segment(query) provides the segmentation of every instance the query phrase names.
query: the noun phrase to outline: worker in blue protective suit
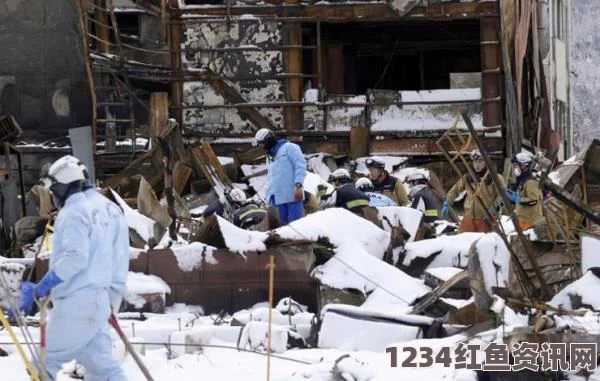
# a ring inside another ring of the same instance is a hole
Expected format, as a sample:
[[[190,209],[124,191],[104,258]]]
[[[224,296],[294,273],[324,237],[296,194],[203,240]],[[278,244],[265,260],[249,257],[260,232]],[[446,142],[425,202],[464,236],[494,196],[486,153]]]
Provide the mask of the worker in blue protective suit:
[[[392,199],[388,197],[383,194],[374,192],[374,187],[371,180],[369,178],[363,177],[356,180],[355,184],[355,188],[365,193],[369,198],[369,207],[375,207],[398,206]]]
[[[271,130],[262,128],[258,131],[253,142],[254,146],[262,146],[267,153],[268,159],[267,190],[266,195],[268,204],[277,207],[281,224],[285,225],[303,217],[303,202],[304,198],[303,185],[307,170],[306,160],[299,146],[284,139],[277,140],[275,136]]]
[[[127,380],[118,364],[112,357],[112,344],[107,321],[110,315],[109,289],[112,276],[112,256],[106,254],[104,247],[110,223],[102,209],[104,205],[95,205],[82,193],[83,172],[71,159],[62,157],[53,164],[48,171],[49,187],[55,204],[59,209],[54,228],[53,241],[53,250],[50,258],[48,271],[38,284],[24,282],[21,291],[20,309],[26,311],[30,311],[35,298],[51,297],[53,305],[47,326],[46,371],[50,380],[55,380],[63,364],[75,359],[86,368],[86,380],[103,381],[119,381]],[[40,370],[42,364],[36,363],[36,367]]]
[[[109,222],[108,236],[105,238],[105,243],[111,243],[103,246],[107,256],[112,254],[112,274],[109,294],[111,309],[114,314],[118,313],[124,296],[126,292],[126,284],[129,267],[129,228],[122,209],[118,205],[102,195],[95,188],[89,181],[89,173],[87,167],[78,159],[72,156],[67,156],[68,159],[75,161],[83,173],[85,180],[82,187],[83,192],[94,205],[103,207]]]

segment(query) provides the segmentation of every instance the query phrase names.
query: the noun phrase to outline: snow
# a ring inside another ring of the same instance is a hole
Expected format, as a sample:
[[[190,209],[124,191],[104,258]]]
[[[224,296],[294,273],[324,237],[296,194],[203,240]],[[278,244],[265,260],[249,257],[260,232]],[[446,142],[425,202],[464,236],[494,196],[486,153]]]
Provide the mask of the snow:
[[[443,236],[435,238],[406,243],[405,247],[406,255],[403,260],[403,266],[409,266],[415,258],[427,258],[439,252],[427,268],[446,267],[456,267],[463,268],[467,266],[469,250],[473,242],[482,237],[484,233],[462,233],[452,236]]]
[[[222,166],[229,165],[233,165],[234,163],[234,159],[230,157],[223,157],[219,156],[218,159],[220,163]]]
[[[408,157],[402,156],[378,156],[385,161],[385,169],[390,173],[394,173],[394,168],[402,164],[408,160]],[[369,172],[366,166],[365,162],[369,157],[361,157],[356,159],[357,167],[356,172],[368,175]]]
[[[402,226],[411,236],[408,241],[414,241],[418,229],[422,218],[422,212],[418,210],[408,207],[378,207],[378,216],[385,231],[391,232],[392,227]]]
[[[244,349],[248,348],[254,350],[266,351],[268,347],[268,332],[269,326],[268,322],[252,321],[244,326],[238,344],[239,348]],[[272,324],[271,329],[271,348],[274,353],[283,353],[287,350],[288,333],[287,329],[276,324]]]
[[[410,105],[400,108],[396,105],[392,105],[383,112],[374,110],[371,114],[372,122],[371,131],[415,131],[446,130],[453,126],[457,116],[452,112],[434,112],[430,106],[420,105]],[[483,124],[482,113],[470,115],[474,126],[477,130],[483,128]],[[467,128],[463,120],[459,120],[458,128],[465,129]]]
[[[478,240],[475,245],[480,264],[483,274],[485,286],[488,295],[493,296],[492,287],[506,287],[508,283],[510,263],[510,253],[501,238],[497,233],[489,233]]]
[[[457,274],[463,271],[464,270],[459,268],[453,267],[441,267],[439,268],[433,268],[426,270],[426,274],[427,273],[436,278],[444,282],[450,279]]]
[[[305,190],[315,195],[318,193],[318,186],[321,185],[327,187],[326,192],[331,192],[335,189],[331,184],[327,183],[322,177],[314,173],[308,172],[307,173],[303,183],[303,186]]]
[[[160,278],[154,275],[147,275],[140,273],[129,272],[127,278],[125,299],[128,303],[133,305],[137,308],[142,308],[147,301],[139,295],[158,293],[162,295],[163,299],[165,299],[165,294],[170,294],[172,289]]]
[[[401,101],[408,103],[435,102],[471,101],[478,102],[481,97],[481,92],[480,88],[467,88],[465,89],[442,89],[432,90],[410,91],[400,91]]]
[[[307,156],[307,165],[309,170],[314,173],[320,176],[323,180],[328,181],[329,177],[332,172],[328,166],[324,162],[324,158],[332,156],[325,153],[319,153],[319,154]]]
[[[181,246],[172,246],[171,249],[177,260],[179,268],[183,271],[192,271],[201,266],[203,257],[208,264],[217,264],[218,262],[213,256],[215,248],[199,242],[193,242],[189,244]]]
[[[318,89],[308,89],[305,91],[304,100],[305,102],[310,103],[317,103],[318,101]]]
[[[319,333],[318,347],[323,348],[335,348],[343,350],[368,350],[378,352],[382,352],[393,343],[399,343],[417,339],[422,337],[422,331],[420,327],[401,323],[425,324],[429,325],[433,322],[432,318],[414,315],[404,315],[388,314],[370,310],[365,308],[343,305],[330,304],[325,307],[322,313],[322,321]],[[394,321],[376,321],[371,318],[378,318]]]
[[[242,254],[249,251],[265,251],[266,249],[264,242],[268,236],[267,233],[251,231],[241,229],[219,216],[216,216],[222,234],[226,245],[229,250],[233,252],[237,252]]]
[[[557,294],[556,294],[548,304],[557,308],[560,306],[565,309],[572,309],[571,298],[569,297],[577,295],[581,298],[581,304],[589,305],[596,309],[600,309],[600,294],[598,290],[600,286],[600,280],[591,271],[587,271],[581,278],[570,284],[563,289]]]
[[[440,298],[441,301],[456,308],[456,309],[460,309],[469,305],[473,303],[474,299],[472,298],[471,298],[467,300],[461,299],[445,298],[444,297]]]
[[[596,237],[589,235],[582,234],[581,239],[582,273],[584,273],[588,270],[593,267],[600,267],[600,239]]]
[[[141,214],[128,206],[126,202],[111,188],[110,190],[113,196],[116,201],[121,207],[124,212],[125,218],[129,227],[137,232],[144,241],[147,242],[154,236],[154,226],[155,222],[151,219]]]
[[[371,255],[381,259],[390,242],[390,234],[380,229],[374,224],[359,216],[342,208],[330,208],[309,215],[286,226],[276,229],[275,233],[285,239],[296,240],[308,240],[316,241],[321,237],[326,237],[334,245],[338,247],[354,244],[363,249]]]

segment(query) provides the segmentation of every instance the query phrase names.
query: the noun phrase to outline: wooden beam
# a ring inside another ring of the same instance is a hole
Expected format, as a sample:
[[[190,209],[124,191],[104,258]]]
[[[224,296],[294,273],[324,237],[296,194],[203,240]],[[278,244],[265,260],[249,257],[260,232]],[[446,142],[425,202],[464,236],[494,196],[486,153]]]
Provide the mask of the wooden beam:
[[[502,73],[500,42],[500,30],[499,19],[496,17],[486,17],[481,19],[480,25],[481,35],[481,87],[482,101],[483,127],[495,127],[503,124],[503,114]]]
[[[366,22],[377,21],[410,20],[444,20],[478,18],[485,16],[498,16],[498,2],[436,4],[415,7],[408,14],[403,17],[398,14],[386,3],[349,4],[331,4],[295,5],[277,6],[273,5],[246,7],[230,7],[220,6],[181,10],[177,12],[193,15],[238,16],[245,14],[252,14],[256,16],[271,16],[288,17],[292,16],[309,17],[316,21],[335,22],[358,21]]]
[[[181,43],[182,25],[179,23],[173,22],[170,29],[171,49],[171,68],[172,76],[176,78],[180,78],[182,71]],[[183,83],[180,81],[171,81],[171,104],[173,107],[171,112],[181,127],[183,124],[183,111],[182,107],[183,101]],[[172,0],[171,7],[176,8],[178,7],[177,0]],[[177,17],[173,13],[171,16],[173,21]]]
[[[284,118],[286,129],[290,131],[303,129],[303,111],[302,107],[288,107],[284,109]],[[286,73],[295,74],[302,74],[302,56],[300,47],[299,48],[289,49],[285,52],[285,69]],[[302,79],[298,77],[291,77],[287,79],[286,88],[287,101],[302,101]],[[285,25],[287,45],[292,46],[301,46],[301,25],[297,23]]]

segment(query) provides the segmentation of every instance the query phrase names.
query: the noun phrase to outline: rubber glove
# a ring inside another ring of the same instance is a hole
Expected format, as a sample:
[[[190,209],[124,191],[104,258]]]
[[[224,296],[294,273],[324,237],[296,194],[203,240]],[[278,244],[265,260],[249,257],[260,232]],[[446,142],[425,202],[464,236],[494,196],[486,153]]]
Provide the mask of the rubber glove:
[[[441,212],[441,217],[444,218],[448,216],[450,211],[450,204],[448,201],[444,201],[442,205]]]
[[[507,195],[509,199],[512,203],[518,204],[521,202],[521,198],[519,194],[516,192],[511,190],[507,190]]]

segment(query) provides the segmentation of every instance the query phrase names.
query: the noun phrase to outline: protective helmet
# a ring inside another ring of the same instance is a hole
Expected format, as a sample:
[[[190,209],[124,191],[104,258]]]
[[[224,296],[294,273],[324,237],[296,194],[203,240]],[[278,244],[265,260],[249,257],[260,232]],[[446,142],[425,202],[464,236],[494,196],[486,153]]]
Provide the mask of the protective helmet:
[[[79,160],[69,154],[60,158],[49,167],[47,177],[50,181],[50,186],[57,184],[69,184],[78,181],[84,181],[85,179],[83,172],[78,164]]]
[[[83,174],[85,180],[89,180],[89,174],[87,166],[80,160],[74,156],[68,155],[64,156],[65,160],[70,161],[74,163],[79,167]]]
[[[427,178],[425,174],[421,172],[416,172],[407,176],[406,179],[407,182],[427,182]]]
[[[372,167],[376,168],[385,169],[385,166],[386,162],[381,157],[373,156],[366,159],[365,163],[368,169]]]
[[[480,151],[476,149],[470,152],[470,159],[473,160],[482,160],[483,158],[483,156]]]
[[[230,192],[229,195],[234,202],[237,202],[241,203],[246,201],[247,199],[246,195],[244,191],[236,187],[237,188],[233,188]]]
[[[269,139],[274,139],[274,135],[272,131],[266,128],[262,128],[256,132],[253,142],[253,146],[255,147],[264,145]]]
[[[369,178],[363,177],[358,179],[355,183],[355,188],[362,191],[368,191],[373,189],[374,187],[371,180]]]
[[[344,167],[349,171],[355,171],[357,168],[357,164],[355,160],[351,160],[346,163],[345,163]]]
[[[329,180],[330,182],[334,181],[345,180],[349,180],[351,179],[350,174],[346,169],[341,168],[336,170],[330,175]]]
[[[512,160],[511,160],[513,164],[517,163],[523,165],[527,165],[531,164],[532,160],[532,156],[528,153],[526,152],[522,152],[514,155],[513,154]]]

